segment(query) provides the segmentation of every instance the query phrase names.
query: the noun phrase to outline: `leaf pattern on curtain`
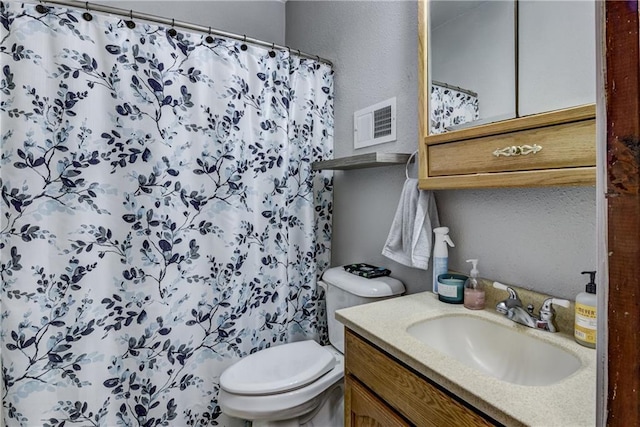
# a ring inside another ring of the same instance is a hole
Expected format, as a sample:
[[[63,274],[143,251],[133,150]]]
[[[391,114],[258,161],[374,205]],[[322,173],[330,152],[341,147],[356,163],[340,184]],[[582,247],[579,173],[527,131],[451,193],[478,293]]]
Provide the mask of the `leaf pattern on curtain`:
[[[431,113],[431,127],[430,134],[439,134],[448,131],[451,127],[479,119],[479,101],[477,96],[473,96],[464,92],[446,87],[440,86],[434,83],[431,87],[430,107]]]
[[[218,377],[225,368],[243,356],[270,346],[308,338],[326,342],[326,318],[316,282],[330,261],[332,173],[312,171],[311,162],[331,158],[333,142],[333,71],[325,64],[279,52],[272,59],[267,49],[251,46],[243,51],[241,42],[182,32],[171,38],[166,28],[142,23],[130,30],[122,19],[94,13],[90,23],[82,18],[82,11],[50,6],[41,14],[31,3],[1,2],[0,91],[2,220],[0,231],[2,418],[7,426],[176,426],[231,425],[217,406]]]

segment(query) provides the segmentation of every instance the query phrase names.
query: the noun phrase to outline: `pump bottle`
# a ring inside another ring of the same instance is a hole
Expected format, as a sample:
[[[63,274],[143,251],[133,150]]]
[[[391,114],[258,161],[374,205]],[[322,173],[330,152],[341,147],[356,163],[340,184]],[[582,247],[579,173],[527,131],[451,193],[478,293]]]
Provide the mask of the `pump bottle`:
[[[478,277],[479,272],[477,268],[478,259],[470,259],[466,261],[472,264],[472,268],[470,272],[469,278],[466,282],[464,292],[464,307],[473,310],[481,310],[485,308],[485,291],[483,285],[479,282]]]
[[[456,247],[448,235],[449,229],[448,227],[438,227],[433,229],[435,235],[435,239],[433,255],[433,275],[432,288],[434,293],[438,295],[438,283],[437,279],[439,275],[448,273],[448,246]]]
[[[595,277],[596,271],[586,271],[581,274],[590,274],[590,281],[585,285],[585,292],[578,293],[575,303],[575,316],[574,339],[581,345],[592,348],[596,348],[597,318],[597,303]]]

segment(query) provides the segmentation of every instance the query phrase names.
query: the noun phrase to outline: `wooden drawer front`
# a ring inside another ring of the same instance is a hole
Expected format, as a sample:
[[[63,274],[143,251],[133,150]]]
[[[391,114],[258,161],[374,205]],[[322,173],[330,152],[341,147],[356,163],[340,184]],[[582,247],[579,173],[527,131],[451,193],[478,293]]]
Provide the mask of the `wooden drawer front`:
[[[410,427],[395,411],[373,394],[356,379],[348,374],[345,378],[345,427]]]
[[[449,427],[454,426],[492,426],[492,423],[427,382],[427,380],[410,371],[348,330],[345,337],[346,372],[354,376],[364,383],[377,395],[410,421],[419,426]]]
[[[526,130],[499,135],[471,139],[462,141],[428,146],[428,173],[429,177],[481,173],[566,168],[594,166],[596,161],[595,119],[571,123]],[[536,153],[506,157],[493,155],[495,150],[513,146],[521,147],[527,145],[532,147],[535,143],[543,148]]]

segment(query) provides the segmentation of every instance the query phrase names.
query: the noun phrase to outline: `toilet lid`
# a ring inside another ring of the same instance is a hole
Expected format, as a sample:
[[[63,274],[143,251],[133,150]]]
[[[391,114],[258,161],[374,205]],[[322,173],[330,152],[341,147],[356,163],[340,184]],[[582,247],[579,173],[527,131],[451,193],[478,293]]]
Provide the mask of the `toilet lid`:
[[[224,371],[220,378],[220,386],[228,392],[237,394],[254,395],[261,395],[278,393],[287,391],[307,385],[331,370],[335,366],[336,362],[334,355],[328,350],[314,341],[309,340],[291,343],[268,348],[250,355],[244,358]]]

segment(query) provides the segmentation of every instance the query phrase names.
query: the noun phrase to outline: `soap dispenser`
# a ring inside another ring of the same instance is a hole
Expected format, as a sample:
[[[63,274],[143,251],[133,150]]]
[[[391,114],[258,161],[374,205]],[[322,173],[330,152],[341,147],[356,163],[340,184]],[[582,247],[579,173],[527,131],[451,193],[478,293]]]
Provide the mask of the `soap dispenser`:
[[[597,303],[595,277],[596,271],[585,271],[581,274],[589,274],[590,278],[589,282],[585,285],[585,292],[578,293],[575,303],[575,316],[574,337],[577,343],[590,348],[596,348],[597,320]]]
[[[485,292],[484,287],[478,279],[479,270],[477,269],[478,259],[470,259],[466,261],[472,264],[472,268],[469,275],[469,278],[466,282],[464,290],[464,307],[473,310],[481,310],[485,308]]]

